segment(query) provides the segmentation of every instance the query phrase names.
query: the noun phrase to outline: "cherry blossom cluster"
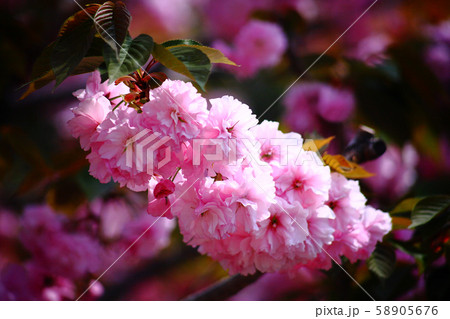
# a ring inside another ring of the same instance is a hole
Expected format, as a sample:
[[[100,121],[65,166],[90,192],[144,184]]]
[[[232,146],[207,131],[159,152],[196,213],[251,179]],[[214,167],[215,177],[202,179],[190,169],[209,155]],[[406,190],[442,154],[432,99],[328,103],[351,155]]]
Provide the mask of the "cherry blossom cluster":
[[[142,106],[142,113],[117,103],[117,96],[128,93],[124,87],[100,82],[100,74],[94,73],[89,80],[86,89],[74,93],[81,103],[73,109],[74,117],[69,123],[73,135],[79,138],[83,148],[89,151],[90,173],[103,183],[113,180],[135,191],[148,190],[148,213],[156,217],[176,218],[185,242],[218,261],[231,273],[251,274],[258,270],[264,272],[294,272],[303,267],[329,268],[333,259],[338,263],[342,255],[353,261],[368,258],[377,243],[392,228],[389,215],[367,205],[358,183],[330,171],[317,152],[304,150],[302,135],[295,133],[283,133],[276,122],[264,121],[260,125],[249,107],[229,95],[206,101],[190,83],[167,80],[158,88],[150,91],[150,101]]]

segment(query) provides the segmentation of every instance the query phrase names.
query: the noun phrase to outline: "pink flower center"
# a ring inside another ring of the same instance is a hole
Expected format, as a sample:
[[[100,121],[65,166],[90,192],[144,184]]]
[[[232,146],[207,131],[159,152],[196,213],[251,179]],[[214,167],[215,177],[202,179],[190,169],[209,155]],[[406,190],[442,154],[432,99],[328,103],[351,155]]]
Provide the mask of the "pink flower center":
[[[174,121],[178,120],[179,122],[186,123],[186,122],[182,116],[181,116],[180,112],[174,109],[175,110],[172,110],[171,116]]]
[[[273,228],[277,228],[278,224],[279,224],[279,220],[278,220],[277,216],[273,216],[271,219],[271,222],[270,223]]]
[[[261,159],[266,161],[270,161],[268,160],[272,159],[273,155],[273,153],[271,149],[270,149],[264,153],[261,154]]]
[[[336,208],[337,204],[336,202],[332,201],[328,202],[327,204],[332,210]]]
[[[293,184],[293,188],[295,189],[299,189],[302,190],[304,185],[303,182],[304,181],[299,180],[295,180]]]
[[[231,133],[236,125],[237,125],[239,121],[238,121],[230,127],[226,128],[226,130],[230,133]]]

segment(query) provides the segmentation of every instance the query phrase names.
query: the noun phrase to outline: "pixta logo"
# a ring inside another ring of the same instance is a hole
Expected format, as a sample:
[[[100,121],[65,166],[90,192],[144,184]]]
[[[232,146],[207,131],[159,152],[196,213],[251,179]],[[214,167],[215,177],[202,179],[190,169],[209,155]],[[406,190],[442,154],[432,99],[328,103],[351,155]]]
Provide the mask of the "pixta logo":
[[[161,137],[161,134],[157,132],[153,132],[148,129],[144,129],[126,141],[126,166],[132,168],[135,166],[136,171],[145,172],[150,175],[153,175],[153,171],[155,167],[155,160],[158,159],[156,167],[158,170],[171,161],[171,150],[170,146],[166,146],[164,150],[164,157],[160,159],[158,155],[162,146],[170,140],[170,137],[166,136]]]

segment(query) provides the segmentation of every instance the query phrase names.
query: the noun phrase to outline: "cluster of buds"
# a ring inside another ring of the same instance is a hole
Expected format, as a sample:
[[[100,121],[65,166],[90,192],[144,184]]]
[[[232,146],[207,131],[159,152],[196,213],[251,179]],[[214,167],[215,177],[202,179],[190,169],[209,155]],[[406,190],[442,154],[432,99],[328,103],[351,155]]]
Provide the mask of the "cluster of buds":
[[[162,72],[155,72],[149,73],[150,69],[158,62],[154,59],[152,59],[145,69],[139,69],[131,74],[118,78],[115,82],[115,86],[123,82],[130,90],[129,94],[121,95],[115,98],[121,97],[122,101],[116,105],[116,109],[121,103],[124,103],[130,107],[134,108],[138,113],[142,112],[141,107],[146,103],[150,101],[150,90],[158,87],[167,79],[167,75]]]

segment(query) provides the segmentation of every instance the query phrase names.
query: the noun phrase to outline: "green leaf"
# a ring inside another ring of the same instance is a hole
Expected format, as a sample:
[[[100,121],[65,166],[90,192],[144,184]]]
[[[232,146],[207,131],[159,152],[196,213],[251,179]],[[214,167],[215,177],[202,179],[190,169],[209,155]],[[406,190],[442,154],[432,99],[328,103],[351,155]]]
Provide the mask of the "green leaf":
[[[153,54],[154,58],[166,67],[186,76],[197,82],[202,89],[205,90],[205,85],[211,71],[211,63],[223,63],[233,65],[237,65],[228,59],[219,51],[213,48],[204,46],[193,40],[172,40],[163,43],[162,45],[156,45]]]
[[[120,77],[133,72],[142,67],[147,61],[153,49],[153,40],[149,35],[142,34],[133,39],[129,36],[126,37],[119,54],[118,60],[114,51],[114,50],[107,45],[104,49],[104,58],[107,66],[109,78],[111,82]]]
[[[400,215],[407,212],[412,212],[417,203],[423,198],[409,198],[400,202],[390,213],[390,215]]]
[[[207,55],[200,50],[192,47],[184,46],[178,46],[168,49],[172,54],[185,65],[189,72],[202,89],[205,90],[205,85],[208,79],[209,75],[211,71],[211,63]]]
[[[160,63],[169,69],[179,73],[188,77],[193,80],[195,79],[188,69],[185,64],[181,61],[162,45],[154,42],[154,46],[152,54],[155,59]]]
[[[193,45],[202,46],[202,44],[194,40],[188,39],[173,39],[175,40],[170,40],[163,43],[161,44],[165,47],[168,48],[181,45]]]
[[[94,36],[93,40],[89,49],[87,53],[86,52],[86,56],[103,56],[104,41],[97,35],[98,36]]]
[[[108,80],[108,72],[107,67],[105,62],[101,64],[100,65],[98,68],[99,73],[100,71],[101,78],[101,82],[109,81]]]
[[[220,51],[216,49],[210,47],[204,46],[197,42],[193,40],[171,40],[161,44],[168,49],[171,49],[175,47],[188,47],[200,50],[207,55],[211,63],[221,63],[230,65],[237,66],[234,62],[230,60]]]
[[[60,32],[61,36],[56,39],[51,56],[51,64],[53,72],[55,76],[57,86],[66,78],[73,73],[74,70],[84,57],[89,49],[94,36],[95,30],[93,20],[89,12],[82,10],[75,14],[72,22],[66,22],[67,26],[62,28]]]
[[[182,46],[185,47],[191,47],[197,49],[201,51],[208,56],[209,59],[211,63],[219,63],[226,64],[234,66],[238,66],[236,63],[230,60],[220,51],[216,49],[210,47],[204,46]]]
[[[96,70],[104,61],[103,57],[101,56],[91,56],[87,57],[84,57],[77,67],[73,71],[72,75],[84,74],[85,73],[90,73]]]
[[[94,27],[93,18],[100,5],[96,4],[92,4],[74,14],[65,21],[60,29],[57,39],[45,48],[34,64],[31,76],[32,81],[30,82],[26,91],[19,99],[24,99],[25,97],[56,79],[56,87],[66,78],[71,75],[86,73],[94,71],[103,61],[102,55],[103,39],[94,36],[95,31]]]
[[[43,76],[47,73],[52,70],[51,63],[51,55],[55,45],[55,42],[53,42],[47,46],[42,52],[40,56],[38,57],[33,65],[31,76],[31,77],[33,81],[38,79]]]
[[[101,6],[97,11],[94,18],[95,20],[95,27],[101,38],[115,51],[117,59],[119,54],[121,46],[123,43],[127,35],[129,25],[131,20],[131,16],[125,5],[122,1],[118,1],[115,3],[111,1],[107,1],[101,5]]]
[[[392,273],[395,267],[396,259],[395,251],[393,247],[389,245],[378,243],[374,251],[370,257],[367,262],[369,269],[375,273],[378,277],[383,278],[388,278]]]
[[[447,211],[450,207],[450,196],[440,195],[427,197],[419,201],[415,206],[412,212],[411,217],[412,223],[408,228],[415,228],[419,226],[423,225],[427,223],[438,215]]]
[[[21,101],[23,99],[36,90],[43,87],[49,83],[54,80],[54,76],[51,65],[51,54],[53,50],[55,43],[53,42],[45,48],[37,59],[33,65],[31,76],[31,80],[26,91],[20,98]]]

